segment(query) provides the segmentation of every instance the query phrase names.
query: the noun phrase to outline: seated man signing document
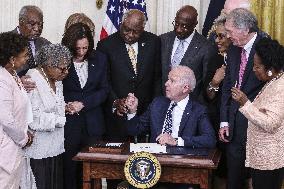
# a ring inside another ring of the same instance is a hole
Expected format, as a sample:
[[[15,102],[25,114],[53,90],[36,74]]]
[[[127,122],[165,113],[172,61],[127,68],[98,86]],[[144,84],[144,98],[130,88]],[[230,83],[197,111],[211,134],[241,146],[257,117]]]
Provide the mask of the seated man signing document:
[[[165,83],[166,91],[166,97],[163,96],[155,98],[149,106],[146,112],[140,116],[136,116],[136,112],[138,104],[138,99],[131,93],[127,96],[126,104],[129,110],[128,117],[129,122],[127,128],[129,134],[135,135],[150,131],[151,135],[150,142],[157,142],[163,145],[178,146],[183,146],[195,148],[214,148],[216,141],[213,129],[208,117],[205,107],[194,101],[188,96],[194,88],[196,83],[195,75],[191,69],[185,66],[177,66],[170,71],[167,82]]]

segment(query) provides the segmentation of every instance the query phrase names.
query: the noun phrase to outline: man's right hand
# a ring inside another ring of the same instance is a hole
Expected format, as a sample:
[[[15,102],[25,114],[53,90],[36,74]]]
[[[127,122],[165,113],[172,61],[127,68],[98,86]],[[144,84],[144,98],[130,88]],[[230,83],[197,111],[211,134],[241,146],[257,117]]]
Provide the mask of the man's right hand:
[[[128,113],[132,114],[137,112],[138,102],[137,96],[136,98],[133,93],[129,93],[126,99],[126,105],[128,109]]]
[[[227,139],[226,139],[229,135],[229,126],[224,126],[226,127],[221,127],[219,130],[219,140],[223,142],[227,142],[226,143],[230,141]]]
[[[126,99],[127,98],[123,98],[119,99],[116,99],[113,104],[113,107],[117,109],[115,111],[118,116],[122,116],[128,112],[128,109],[125,103]]]
[[[36,88],[36,85],[34,81],[32,81],[30,76],[26,75],[21,77],[21,81],[23,84],[23,85],[27,92],[29,92]]]

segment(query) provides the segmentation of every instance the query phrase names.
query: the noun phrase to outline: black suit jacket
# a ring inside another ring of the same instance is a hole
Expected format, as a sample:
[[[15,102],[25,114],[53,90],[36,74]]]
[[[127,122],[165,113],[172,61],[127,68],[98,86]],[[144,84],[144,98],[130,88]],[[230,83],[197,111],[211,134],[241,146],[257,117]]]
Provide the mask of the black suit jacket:
[[[203,86],[204,81],[207,73],[207,65],[212,61],[212,57],[217,53],[213,45],[209,43],[205,37],[201,35],[196,31],[189,45],[179,65],[185,65],[192,69],[195,75],[196,79],[196,87],[191,94],[192,97],[198,98],[202,92]],[[171,59],[172,52],[174,41],[176,36],[174,31],[172,31],[161,35],[161,51],[162,73],[162,78],[163,92],[165,92],[165,88],[164,85],[167,80],[169,71],[170,71]]]
[[[70,129],[73,127],[77,127],[80,125],[86,125],[89,136],[102,136],[105,131],[105,126],[104,122],[103,109],[102,105],[106,99],[109,91],[109,87],[106,74],[107,70],[106,59],[105,55],[100,52],[94,52],[88,59],[88,77],[87,81],[85,85],[82,90],[73,62],[67,76],[63,81],[63,89],[65,101],[66,103],[74,101],[78,101],[83,103],[85,107],[79,113],[79,115],[75,114],[73,115],[66,115],[67,121],[64,129]]]
[[[145,111],[148,105],[156,95],[160,95],[161,91],[161,81],[160,46],[160,39],[154,34],[147,32],[143,32],[138,41],[137,73],[137,76],[135,75],[126,47],[124,40],[121,37],[118,31],[107,38],[99,42],[96,49],[106,54],[108,66],[108,77],[111,89],[111,91],[109,96],[106,110],[109,117],[113,117],[114,119],[107,125],[111,126],[110,131],[113,135],[117,134],[123,136],[122,139],[126,134],[125,129],[122,124],[123,121],[119,117],[114,118],[112,115],[112,105],[115,99],[127,97],[128,93],[134,93],[139,100],[138,115]],[[121,120],[120,124],[116,120]]]
[[[33,63],[29,63],[32,62],[34,62],[34,58],[32,61],[31,58],[33,57],[31,56],[27,61],[27,63],[17,70],[18,74],[20,77],[26,74],[28,70],[33,68],[35,67]],[[42,37],[39,37],[34,40],[35,48],[35,52],[36,52],[42,47],[45,45],[51,44],[51,42],[46,39]],[[18,31],[16,27],[15,29],[10,32],[17,33],[18,33]],[[32,65],[34,66],[31,66]]]
[[[240,142],[244,144],[246,140],[246,133],[248,122],[246,118],[238,111],[239,107],[239,104],[231,98],[231,88],[235,86],[235,82],[239,80],[239,72],[241,60],[241,48],[231,45],[227,52],[227,65],[225,75],[223,82],[221,102],[221,106],[220,119],[221,122],[228,122],[230,131],[229,139],[231,140]],[[255,52],[255,45],[263,36],[258,33],[249,55],[240,90],[242,90],[247,96],[250,101],[253,101],[256,96],[260,90],[263,86],[263,82],[259,81],[256,77],[253,71],[253,60]]]

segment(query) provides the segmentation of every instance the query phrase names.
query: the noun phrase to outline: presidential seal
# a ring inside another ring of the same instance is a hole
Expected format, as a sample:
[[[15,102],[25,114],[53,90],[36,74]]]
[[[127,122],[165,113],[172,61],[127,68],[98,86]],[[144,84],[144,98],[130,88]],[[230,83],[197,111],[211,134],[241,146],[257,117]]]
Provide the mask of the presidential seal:
[[[155,185],[158,181],[160,177],[161,173],[161,166],[159,162],[155,156],[147,152],[137,152],[129,157],[125,164],[124,169],[125,176],[128,182],[134,187],[143,189],[145,188],[149,188]]]

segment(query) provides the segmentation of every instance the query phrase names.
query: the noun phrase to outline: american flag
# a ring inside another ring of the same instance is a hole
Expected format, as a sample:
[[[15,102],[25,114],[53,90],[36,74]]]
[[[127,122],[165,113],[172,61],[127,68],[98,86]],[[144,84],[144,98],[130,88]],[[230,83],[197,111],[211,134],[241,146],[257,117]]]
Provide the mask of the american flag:
[[[106,17],[105,17],[100,36],[100,39],[103,39],[116,32],[119,28],[121,21],[122,17],[126,10],[131,9],[137,9],[143,12],[146,15],[147,21],[148,19],[146,11],[146,5],[145,0],[109,0],[106,12]]]

